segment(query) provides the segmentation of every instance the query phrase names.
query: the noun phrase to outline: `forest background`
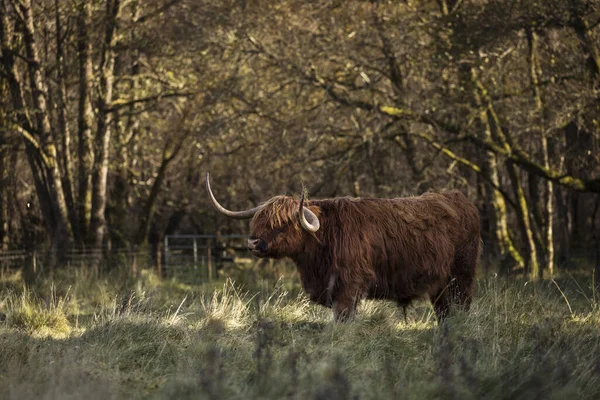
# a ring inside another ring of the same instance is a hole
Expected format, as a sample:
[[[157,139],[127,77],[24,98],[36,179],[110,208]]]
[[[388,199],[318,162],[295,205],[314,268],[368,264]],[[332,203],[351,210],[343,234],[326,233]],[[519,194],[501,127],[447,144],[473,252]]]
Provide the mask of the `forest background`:
[[[315,0],[0,0],[0,398],[311,399],[600,399],[600,0]],[[218,199],[229,209],[249,209],[277,194],[299,195],[304,185],[312,199],[342,195],[388,197],[418,195],[429,190],[458,189],[467,195],[480,211],[484,249],[476,292],[469,312],[456,312],[438,326],[429,302],[416,301],[405,312],[385,301],[362,301],[355,318],[346,323],[332,323],[331,310],[311,303],[303,293],[298,275],[284,262],[229,264],[211,281],[190,265],[186,275],[160,275],[164,237],[175,234],[247,234],[247,222],[227,219],[213,211],[203,185],[207,171]],[[26,261],[10,261],[19,268],[7,268],[4,260],[26,253]],[[71,263],[73,254],[92,255]]]
[[[174,233],[246,232],[246,223],[223,219],[210,208],[203,186],[204,172],[211,171],[217,194],[230,209],[246,209],[277,194],[298,194],[304,182],[313,198],[347,195],[389,197],[420,194],[425,191],[455,188],[467,193],[481,211],[485,267],[534,279],[552,275],[556,268],[582,266],[600,278],[600,0],[497,1],[470,0],[404,1],[297,1],[95,0],[0,0],[0,249],[44,249],[57,255],[69,248],[117,248],[148,245],[158,252],[164,235]]]

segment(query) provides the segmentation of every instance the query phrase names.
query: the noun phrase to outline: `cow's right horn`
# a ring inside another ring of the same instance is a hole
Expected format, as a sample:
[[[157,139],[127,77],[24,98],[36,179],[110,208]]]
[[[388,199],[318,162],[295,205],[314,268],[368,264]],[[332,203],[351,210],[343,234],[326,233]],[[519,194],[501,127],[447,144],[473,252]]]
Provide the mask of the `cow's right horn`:
[[[209,177],[209,173],[207,171],[206,176],[206,188],[210,197],[212,203],[216,210],[222,214],[231,218],[236,219],[248,219],[253,217],[256,212],[260,210],[263,206],[258,206],[248,210],[240,211],[231,211],[226,209],[221,205],[218,202],[212,192],[210,185]]]
[[[320,223],[318,217],[309,209],[304,207],[304,190],[301,196],[299,208],[299,217],[301,225],[305,230],[309,232],[314,233],[318,231],[320,227]]]

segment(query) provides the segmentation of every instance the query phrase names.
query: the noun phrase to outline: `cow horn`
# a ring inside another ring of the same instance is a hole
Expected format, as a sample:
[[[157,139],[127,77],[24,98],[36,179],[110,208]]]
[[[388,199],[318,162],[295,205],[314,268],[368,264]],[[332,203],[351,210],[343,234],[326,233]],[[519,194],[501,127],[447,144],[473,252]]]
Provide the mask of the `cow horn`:
[[[262,206],[258,206],[248,210],[240,211],[231,211],[226,209],[221,205],[218,202],[212,192],[210,185],[209,177],[209,173],[207,171],[206,176],[206,188],[210,197],[212,203],[215,209],[224,215],[234,219],[248,219],[253,217],[256,212],[262,208]]]
[[[320,223],[318,217],[309,209],[304,207],[304,190],[301,196],[299,208],[299,217],[302,228],[311,233],[314,233],[318,231],[320,227]]]

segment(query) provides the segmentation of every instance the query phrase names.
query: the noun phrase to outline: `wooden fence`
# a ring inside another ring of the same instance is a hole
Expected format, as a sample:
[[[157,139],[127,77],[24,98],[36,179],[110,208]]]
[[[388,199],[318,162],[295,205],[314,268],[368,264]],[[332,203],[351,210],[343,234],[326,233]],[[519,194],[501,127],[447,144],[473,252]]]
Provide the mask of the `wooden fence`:
[[[51,265],[58,264],[62,266],[71,266],[84,267],[88,266],[96,268],[112,268],[146,263],[149,259],[149,253],[145,250],[138,250],[130,248],[104,249],[84,248],[75,248],[75,247],[63,252],[60,256],[52,253],[46,250],[28,250],[20,249],[0,251],[0,273],[4,274],[10,270],[23,269],[33,273],[42,272],[50,267]]]
[[[247,235],[169,235],[165,236],[162,248],[153,253],[147,248],[140,249],[130,248],[113,248],[109,250],[105,249],[75,248],[70,249],[60,256],[60,265],[111,269],[118,268],[129,268],[135,272],[139,268],[159,267],[159,273],[166,277],[184,274],[192,277],[196,280],[212,280],[217,278],[219,270],[227,263],[241,263],[248,262],[251,258],[246,248]],[[51,254],[43,251],[28,251],[20,249],[5,251],[0,251],[0,272],[3,276],[9,270],[23,269],[33,273],[44,272],[52,262],[50,260]]]

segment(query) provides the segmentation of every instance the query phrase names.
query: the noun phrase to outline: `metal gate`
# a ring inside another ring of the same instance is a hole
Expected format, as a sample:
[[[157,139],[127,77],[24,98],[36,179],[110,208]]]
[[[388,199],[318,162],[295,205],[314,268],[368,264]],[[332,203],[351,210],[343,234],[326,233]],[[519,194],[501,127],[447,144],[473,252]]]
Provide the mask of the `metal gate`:
[[[209,280],[216,279],[219,271],[225,263],[234,262],[240,258],[250,258],[246,246],[247,235],[236,234],[230,235],[200,234],[202,235],[168,235],[164,236],[163,269],[166,274],[171,276],[193,271],[194,275],[202,279]]]

